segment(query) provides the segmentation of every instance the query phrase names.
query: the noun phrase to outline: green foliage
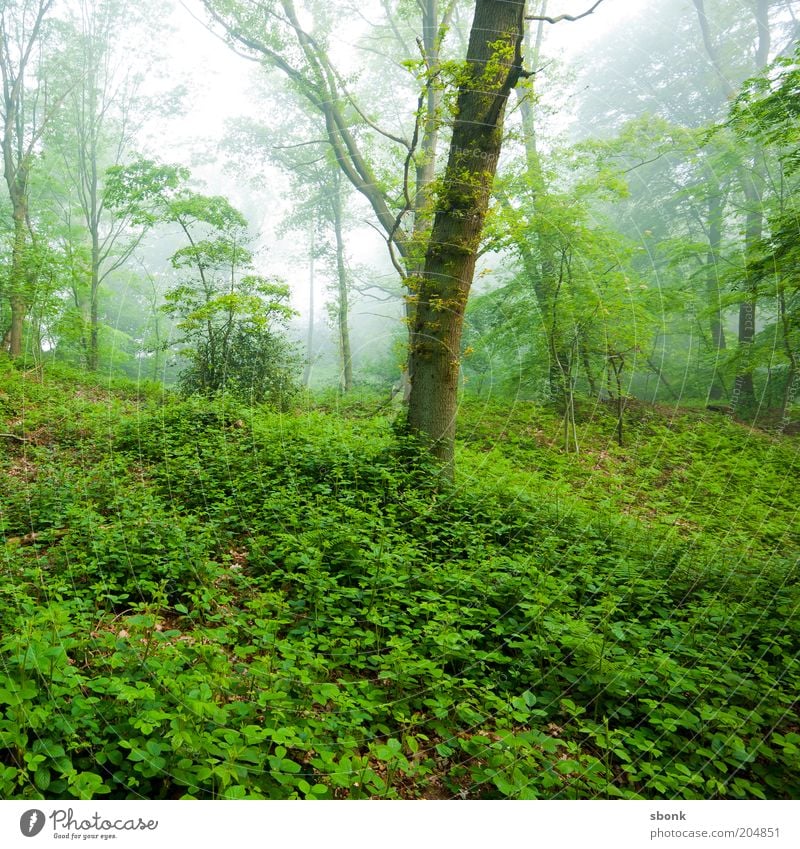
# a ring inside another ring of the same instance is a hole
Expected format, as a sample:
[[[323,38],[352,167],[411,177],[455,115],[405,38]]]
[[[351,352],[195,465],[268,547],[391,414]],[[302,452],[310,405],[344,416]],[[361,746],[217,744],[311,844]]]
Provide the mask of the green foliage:
[[[113,166],[107,169],[104,191],[104,201],[119,217],[126,216],[134,223],[148,226],[164,219],[164,206],[189,177],[188,169],[177,166],[160,164],[140,157],[125,165]]]
[[[797,148],[800,126],[800,108],[797,101],[800,96],[800,50],[792,57],[779,57],[767,71],[745,82],[730,111],[730,123],[741,137],[755,139],[766,145],[773,145],[779,148],[790,173],[795,171],[800,164],[800,155]]]
[[[488,389],[487,373],[496,374],[495,388],[536,398],[565,396],[582,373],[593,393],[603,383],[611,362],[632,369],[651,346],[658,304],[652,289],[635,266],[636,254],[634,243],[612,228],[597,210],[603,201],[625,195],[625,183],[609,168],[598,168],[596,158],[587,164],[585,151],[572,152],[566,164],[568,188],[562,191],[544,187],[538,165],[528,167],[508,179],[494,225],[496,247],[510,248],[520,265],[499,287],[470,301],[464,342],[472,357],[465,360],[465,373],[484,391]]]
[[[124,212],[134,221],[151,224],[158,221],[177,225],[188,243],[171,254],[171,265],[182,274],[182,281],[167,292],[162,310],[176,320],[177,346],[189,363],[178,380],[185,391],[211,395],[221,392],[240,394],[256,403],[268,401],[284,406],[296,391],[297,357],[280,331],[295,313],[288,305],[290,291],[284,283],[255,274],[246,219],[225,197],[203,195],[188,188],[189,170],[140,159],[127,166],[109,169],[105,198],[110,207]]]
[[[193,246],[181,252],[181,264],[191,254],[188,263],[204,271],[202,285],[181,285],[167,293],[164,310],[176,318],[184,355],[190,359],[190,365],[180,373],[180,384],[185,391],[206,394],[225,392],[241,395],[256,403],[268,401],[284,406],[297,390],[296,375],[299,360],[288,342],[277,330],[295,313],[287,304],[290,294],[286,284],[251,275],[244,275],[222,284],[208,276],[212,266],[204,266]],[[221,251],[208,249],[208,243],[198,243],[205,257],[212,255],[216,261],[229,254],[226,247]],[[226,262],[237,262],[233,259],[222,259],[223,266]],[[235,263],[230,272],[235,274]]]
[[[796,446],[717,420],[665,418],[655,411],[632,413],[633,448],[610,448],[611,417],[600,413],[582,428],[583,454],[564,455],[550,444],[560,422],[541,407],[464,405],[459,488],[437,487],[427,460],[361,397],[336,413],[255,411],[233,400],[155,398],[129,391],[114,396],[52,374],[39,384],[8,368],[2,374],[0,409],[9,432],[23,403],[25,443],[0,443],[4,548],[0,591],[0,792],[7,798],[658,798],[792,798],[800,792],[794,706],[798,687],[797,536],[785,473],[796,460]]]

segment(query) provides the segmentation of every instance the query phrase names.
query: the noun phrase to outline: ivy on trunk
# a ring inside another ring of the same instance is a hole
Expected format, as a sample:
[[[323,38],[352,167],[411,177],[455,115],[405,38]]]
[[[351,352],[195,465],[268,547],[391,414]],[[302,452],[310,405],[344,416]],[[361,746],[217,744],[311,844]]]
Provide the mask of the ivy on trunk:
[[[437,194],[434,222],[422,272],[410,295],[415,305],[409,361],[411,387],[407,420],[409,429],[427,443],[434,456],[442,462],[446,477],[453,477],[455,423],[463,320],[502,142],[503,124],[508,96],[523,73],[521,53],[525,18],[525,3],[502,0],[477,0],[470,36],[466,64],[460,84],[447,168]]]

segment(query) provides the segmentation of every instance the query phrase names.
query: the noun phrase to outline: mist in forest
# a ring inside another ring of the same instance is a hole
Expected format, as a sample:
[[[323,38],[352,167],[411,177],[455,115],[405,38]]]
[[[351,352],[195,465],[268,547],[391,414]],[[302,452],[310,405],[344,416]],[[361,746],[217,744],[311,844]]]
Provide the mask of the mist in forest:
[[[192,305],[169,300],[204,263],[223,259],[186,255],[186,239],[242,238],[247,250],[219,275],[231,279],[251,273],[285,286],[274,328],[290,340],[301,381],[317,388],[367,386],[389,391],[406,369],[409,300],[446,165],[458,61],[466,50],[471,20],[469,3],[290,4],[244,33],[237,14],[211,3],[54,2],[6,2],[3,12],[4,110],[16,125],[7,135],[1,324],[6,349],[33,359],[61,359],[86,369],[175,382],[192,346],[177,327]],[[624,3],[608,0],[577,20],[544,21],[575,13],[571,3],[529,4],[523,52],[525,75],[510,93],[499,162],[464,324],[459,378],[464,391],[543,399],[578,393],[603,398],[624,394],[650,400],[736,404],[782,419],[792,406],[797,357],[797,290],[781,271],[789,256],[775,244],[793,212],[792,114],[782,114],[776,99],[793,94],[797,2]],[[109,201],[109,178],[138,162],[183,172],[163,191],[225,200],[241,222],[211,220],[197,209],[182,221],[144,171],[119,191],[141,195]]]
[[[793,800],[800,794],[800,593],[796,479],[800,452],[800,0],[0,0],[0,797],[38,806],[42,800],[314,800]],[[768,818],[717,807],[714,838],[791,838],[783,807],[770,806]],[[483,820],[486,836],[455,808],[437,845],[516,844],[511,815]],[[346,837],[406,846],[429,828],[393,827],[382,809],[374,830],[361,819]],[[606,832],[615,847],[644,845],[643,808],[627,806]],[[556,830],[563,845],[602,845],[597,820],[567,814]],[[55,837],[98,837],[100,817],[64,826],[48,815]],[[42,829],[43,812],[32,806],[18,823],[25,839]],[[245,816],[214,819],[238,843]],[[329,823],[321,816],[292,826],[289,840]],[[635,812],[638,842],[625,844],[628,811]],[[670,836],[703,837],[695,820]]]

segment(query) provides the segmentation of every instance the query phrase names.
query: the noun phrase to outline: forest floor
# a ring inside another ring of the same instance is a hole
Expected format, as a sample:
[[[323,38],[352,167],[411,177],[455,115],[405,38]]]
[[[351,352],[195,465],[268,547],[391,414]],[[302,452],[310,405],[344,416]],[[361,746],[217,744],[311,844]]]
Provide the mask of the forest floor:
[[[27,375],[0,364],[0,551],[0,795],[4,798],[796,798],[800,793],[800,605],[797,488],[800,440],[753,430],[718,414],[634,405],[627,415],[623,447],[614,442],[614,417],[603,405],[580,409],[577,453],[564,453],[559,418],[543,405],[465,399],[459,412],[458,481],[443,487],[422,454],[393,428],[394,412],[369,396],[309,401],[284,414],[229,401],[182,400],[151,387],[101,386],[62,372]]]

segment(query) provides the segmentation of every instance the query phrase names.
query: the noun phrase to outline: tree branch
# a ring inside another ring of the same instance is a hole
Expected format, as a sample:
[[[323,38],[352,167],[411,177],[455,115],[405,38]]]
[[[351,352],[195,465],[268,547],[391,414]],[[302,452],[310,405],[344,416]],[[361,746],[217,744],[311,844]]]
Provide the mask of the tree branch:
[[[530,15],[526,16],[526,20],[530,20],[546,22],[551,24],[555,24],[562,21],[567,21],[574,22],[592,14],[604,0],[597,0],[589,10],[581,14],[575,16],[564,14],[554,17],[542,15]]]
[[[3,438],[15,440],[21,443],[27,443],[29,440],[11,433],[0,433],[0,438]]]

